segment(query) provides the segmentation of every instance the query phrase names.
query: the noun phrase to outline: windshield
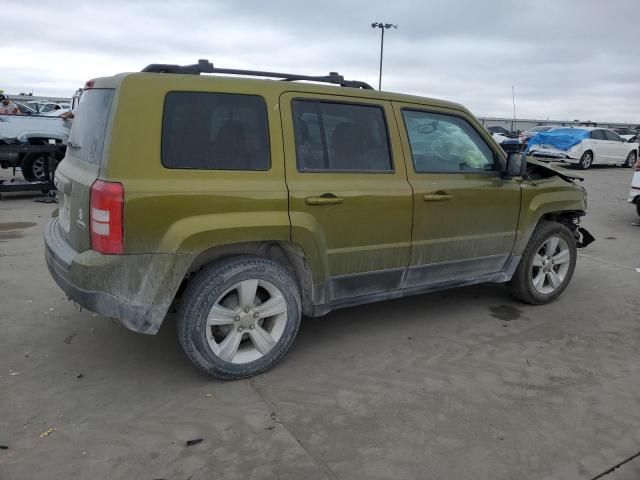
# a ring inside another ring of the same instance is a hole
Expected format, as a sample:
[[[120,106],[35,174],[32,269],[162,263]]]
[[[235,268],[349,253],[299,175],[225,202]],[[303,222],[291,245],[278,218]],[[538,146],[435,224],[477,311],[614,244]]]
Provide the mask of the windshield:
[[[84,92],[80,99],[76,115],[70,133],[68,146],[73,156],[87,162],[99,165],[102,163],[102,156],[105,134],[110,112],[114,90],[110,89],[89,89]]]

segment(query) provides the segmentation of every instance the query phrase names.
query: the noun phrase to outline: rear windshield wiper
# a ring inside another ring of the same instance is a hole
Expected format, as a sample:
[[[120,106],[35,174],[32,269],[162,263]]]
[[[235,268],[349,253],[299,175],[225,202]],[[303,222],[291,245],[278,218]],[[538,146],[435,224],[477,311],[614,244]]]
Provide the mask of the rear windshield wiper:
[[[70,141],[69,141],[65,143],[67,144],[66,145],[73,148],[80,149],[81,149],[81,145],[74,143]]]

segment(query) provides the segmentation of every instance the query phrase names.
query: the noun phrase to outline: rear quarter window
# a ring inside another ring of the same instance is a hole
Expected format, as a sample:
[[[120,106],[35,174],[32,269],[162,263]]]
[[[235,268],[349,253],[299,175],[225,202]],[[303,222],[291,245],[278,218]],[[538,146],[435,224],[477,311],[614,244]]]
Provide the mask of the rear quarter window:
[[[68,148],[71,154],[78,159],[97,165],[102,165],[103,153],[106,131],[112,106],[114,89],[87,89],[81,96],[69,135]]]
[[[165,98],[162,133],[162,164],[167,168],[178,169],[229,170],[270,170],[269,136],[266,103],[262,97],[254,95],[199,92],[169,92]]]

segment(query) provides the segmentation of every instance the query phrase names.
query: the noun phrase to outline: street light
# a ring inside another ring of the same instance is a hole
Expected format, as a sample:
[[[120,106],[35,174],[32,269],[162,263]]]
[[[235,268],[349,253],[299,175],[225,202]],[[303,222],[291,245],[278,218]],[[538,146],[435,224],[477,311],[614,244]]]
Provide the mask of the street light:
[[[512,92],[513,112],[513,120],[512,131],[516,132],[517,128],[516,113],[515,92],[515,86],[512,85]]]
[[[392,28],[397,29],[398,25],[391,24],[389,23],[375,22],[371,24],[371,28],[381,28],[381,40],[380,53],[379,76],[379,90],[381,90],[381,82],[382,70],[383,56],[384,34],[385,30]]]

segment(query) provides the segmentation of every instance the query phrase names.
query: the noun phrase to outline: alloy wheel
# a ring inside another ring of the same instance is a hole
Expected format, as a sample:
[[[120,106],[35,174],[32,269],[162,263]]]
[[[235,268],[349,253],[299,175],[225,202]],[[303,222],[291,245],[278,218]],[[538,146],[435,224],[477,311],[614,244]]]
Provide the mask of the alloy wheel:
[[[541,294],[547,295],[552,293],[562,285],[568,273],[571,259],[571,251],[566,240],[559,236],[552,236],[545,241],[540,247],[534,257],[531,275],[531,281],[536,291]]]
[[[249,279],[233,285],[218,297],[209,312],[206,322],[206,339],[213,353],[222,360],[236,364],[243,364],[257,360],[270,352],[283,335],[287,321],[287,304],[282,292],[273,284],[265,280]]]
[[[36,180],[41,181],[46,180],[45,175],[45,166],[43,157],[39,157],[33,161],[32,168],[33,175]]]
[[[636,156],[635,152],[630,152],[628,155],[626,160],[624,164],[625,167],[633,167],[636,162]]]

